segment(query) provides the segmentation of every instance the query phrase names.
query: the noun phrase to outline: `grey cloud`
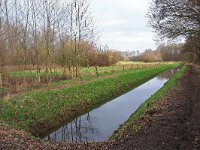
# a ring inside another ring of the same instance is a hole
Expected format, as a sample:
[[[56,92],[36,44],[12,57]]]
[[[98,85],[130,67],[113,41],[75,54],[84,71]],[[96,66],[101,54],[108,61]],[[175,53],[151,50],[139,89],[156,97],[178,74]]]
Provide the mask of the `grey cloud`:
[[[98,22],[99,26],[98,27],[99,31],[101,34],[101,40],[103,44],[107,44],[111,48],[123,50],[133,50],[137,49],[142,50],[149,48],[155,48],[155,45],[153,39],[152,41],[153,35],[151,32],[151,29],[146,27],[147,26],[146,21],[147,23],[147,19],[145,17],[148,7],[149,0],[142,0],[138,1],[134,0],[125,0],[121,1],[111,0],[93,0],[92,3],[92,8],[94,15],[94,16]]]

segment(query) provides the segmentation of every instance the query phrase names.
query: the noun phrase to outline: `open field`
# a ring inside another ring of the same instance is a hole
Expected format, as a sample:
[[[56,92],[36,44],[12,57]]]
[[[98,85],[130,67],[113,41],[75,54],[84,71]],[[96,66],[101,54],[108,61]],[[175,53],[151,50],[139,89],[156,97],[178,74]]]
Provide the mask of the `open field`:
[[[136,62],[130,61],[121,61],[116,64],[118,65],[124,65],[137,64],[144,64],[144,62],[139,62],[141,61]]]
[[[14,71],[9,73],[9,76],[12,77],[20,77],[35,78],[37,76],[37,72],[33,70],[29,71],[30,70],[27,70],[23,71]],[[45,71],[42,71],[40,74],[41,77],[50,76],[61,76],[62,75],[61,72],[50,72],[46,73]]]
[[[81,67],[80,70],[80,75],[83,76],[90,74],[91,75],[96,75],[96,70],[99,73],[97,74],[102,74],[108,72],[125,70],[135,68],[139,68],[150,67],[163,64],[170,63],[172,62],[156,62],[150,63],[138,62],[134,62],[128,61],[130,62],[126,62],[120,61],[122,62],[119,62],[115,65],[111,66],[97,67],[97,70],[96,69],[96,67]],[[8,72],[8,76],[13,77],[19,77],[36,78],[37,76],[37,72],[31,67],[29,67],[29,70],[20,70],[15,68],[13,72],[12,69]],[[45,72],[45,69],[41,69],[40,71],[40,75],[41,77],[50,76],[62,76],[63,74],[63,68],[59,67],[55,67],[51,72]]]
[[[125,65],[142,65],[155,64],[155,63],[160,64],[171,63],[175,63],[173,62],[149,62],[135,61],[121,61],[116,64],[117,65],[122,65],[120,66]]]
[[[170,64],[170,62],[165,62],[161,63],[150,63],[152,64],[144,63],[128,65],[119,65],[103,67],[97,67],[97,71],[95,67],[85,68],[80,68],[80,76],[79,76],[75,78],[71,78],[69,73],[69,71],[67,75],[63,75],[63,69],[58,67],[57,67],[51,72],[45,72],[45,69],[42,69],[39,76],[35,70],[21,70],[17,71],[17,68],[13,68],[8,72],[4,75],[3,73],[2,80],[2,90],[0,90],[0,97],[4,96],[5,97],[15,94],[16,94],[32,90],[49,87],[60,86],[64,84],[71,84],[77,82],[81,82],[86,80],[95,79],[103,77],[112,75],[113,74],[123,73],[132,70],[136,70],[145,68],[149,68],[157,66],[164,64]],[[15,71],[11,71],[11,70],[15,70]]]
[[[137,86],[153,77],[158,74],[171,68],[178,66],[180,64],[165,64],[167,65],[162,65],[151,68],[147,68],[129,71],[110,78],[105,78],[86,83],[48,91],[38,91],[20,95],[9,99],[5,101],[0,101],[0,120],[14,127],[20,128],[30,132],[35,135],[39,135],[57,126],[73,117],[82,113],[117,96]]]
[[[171,62],[155,62],[151,63],[137,62],[120,62],[115,65],[111,66],[97,67],[97,69],[96,71],[96,67],[81,67],[80,70],[80,76],[91,75],[96,75],[96,72],[98,72],[98,74],[103,74],[108,72],[112,72],[124,70],[136,68],[154,67],[155,66],[163,64],[169,63]],[[23,77],[32,78],[36,78],[38,74],[37,74],[36,70],[32,69],[28,70],[9,71],[8,74],[11,77]],[[63,68],[59,67],[55,67],[52,72],[46,72],[45,69],[41,69],[40,71],[40,75],[41,77],[50,76],[62,76],[63,74]],[[66,72],[69,73],[69,72],[70,71]]]

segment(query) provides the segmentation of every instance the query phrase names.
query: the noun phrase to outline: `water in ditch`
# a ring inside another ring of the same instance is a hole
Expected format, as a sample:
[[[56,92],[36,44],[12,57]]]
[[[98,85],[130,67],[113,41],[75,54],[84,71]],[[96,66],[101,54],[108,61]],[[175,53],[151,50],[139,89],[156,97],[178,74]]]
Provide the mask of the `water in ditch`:
[[[159,90],[168,81],[170,77],[176,73],[178,69],[173,69],[163,73],[138,87],[123,95],[118,97],[95,109],[90,111],[90,112],[78,117],[72,121],[61,127],[44,138],[46,140],[61,142],[71,142],[75,143],[84,142],[100,142],[108,140],[111,135],[118,129],[120,125],[127,121],[130,116],[138,109],[141,104],[145,102],[148,98]]]

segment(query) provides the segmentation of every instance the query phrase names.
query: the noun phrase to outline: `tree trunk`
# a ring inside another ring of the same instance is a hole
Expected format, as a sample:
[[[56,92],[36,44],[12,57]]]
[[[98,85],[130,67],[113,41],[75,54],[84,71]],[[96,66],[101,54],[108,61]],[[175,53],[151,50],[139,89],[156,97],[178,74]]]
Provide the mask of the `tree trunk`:
[[[3,87],[2,74],[0,71],[0,87],[2,88]]]
[[[95,67],[97,77],[98,75],[99,77],[98,70],[98,66],[96,65]]]

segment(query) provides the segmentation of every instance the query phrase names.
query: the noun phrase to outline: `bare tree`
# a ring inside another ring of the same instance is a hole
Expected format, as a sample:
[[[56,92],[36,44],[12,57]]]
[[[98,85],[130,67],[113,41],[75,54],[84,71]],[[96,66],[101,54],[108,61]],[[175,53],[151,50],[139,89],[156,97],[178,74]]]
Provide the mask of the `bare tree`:
[[[199,19],[200,13],[200,6],[199,1],[193,0],[153,0],[153,2],[149,12],[148,16],[150,19],[150,24],[155,30],[158,34],[159,36],[164,38],[166,37],[170,39],[174,39],[179,37],[183,37],[186,38],[191,37],[191,36],[199,41],[200,41],[200,17]],[[200,55],[198,55],[200,50],[198,48],[196,52],[200,60]]]
[[[14,70],[29,70],[30,72],[34,69],[36,72],[37,81],[41,82],[41,72],[46,70],[46,78],[51,80],[51,76],[48,74],[55,72],[56,66],[62,66],[63,70],[63,74],[67,75],[70,71],[72,77],[76,77],[80,75],[80,68],[87,63],[87,67],[92,64],[91,56],[97,54],[97,48],[95,43],[96,41],[95,22],[91,14],[87,0],[72,0],[68,1],[52,0],[0,0],[0,72],[6,67],[11,68]]]

